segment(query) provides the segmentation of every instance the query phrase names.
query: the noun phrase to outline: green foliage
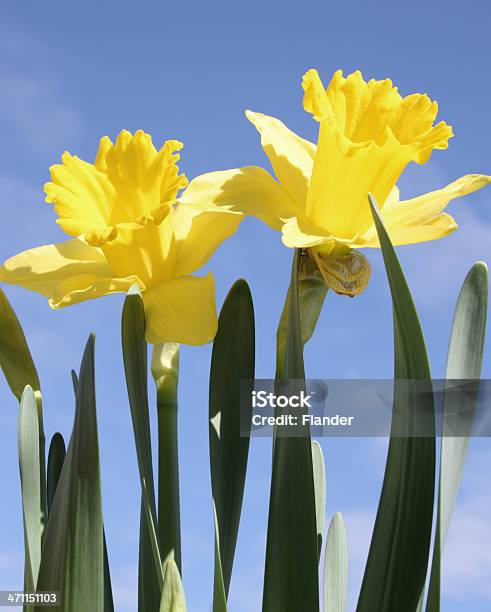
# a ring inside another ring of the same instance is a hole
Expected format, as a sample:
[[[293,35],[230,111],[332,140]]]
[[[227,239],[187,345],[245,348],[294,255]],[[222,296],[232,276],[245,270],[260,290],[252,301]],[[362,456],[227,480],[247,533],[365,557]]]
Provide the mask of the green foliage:
[[[439,612],[440,606],[441,557],[461,481],[476,405],[476,396],[472,391],[465,395],[459,392],[457,397],[452,393],[451,384],[445,391],[443,407],[443,422],[437,521],[427,605],[426,612]],[[447,358],[446,377],[447,381],[458,380],[479,380],[481,373],[486,328],[488,293],[488,276],[485,264],[478,262],[471,268],[465,279],[456,304]],[[464,413],[472,416],[465,421],[458,415]]]
[[[277,427],[273,452],[273,467],[270,497],[263,602],[263,612],[297,612],[304,609],[313,612],[319,609],[318,558],[316,511],[311,443],[309,428],[300,426],[299,437],[284,437]],[[295,250],[289,294],[288,329],[285,353],[283,379],[304,380],[303,347],[300,322],[298,282],[300,254]]]
[[[40,390],[40,384],[38,376],[24,333],[17,317],[3,291],[0,288],[0,364],[9,386],[16,398],[20,401],[25,388],[28,384],[37,395]]]
[[[300,327],[302,347],[308,342],[313,334],[327,294],[327,287],[315,262],[309,257],[302,257],[299,266],[297,285],[299,310],[300,314]],[[277,331],[276,377],[283,378],[285,355],[288,331],[290,294],[291,286],[287,294]]]
[[[41,591],[58,591],[62,593],[60,612],[104,612],[104,583],[103,536],[98,438],[96,415],[94,369],[94,337],[90,336],[83,356],[76,398],[76,409],[73,429],[68,450],[57,486],[46,531],[46,535],[42,552],[37,589]],[[44,608],[36,607],[34,612],[41,612]]]
[[[147,380],[147,346],[145,340],[145,317],[142,297],[136,286],[132,286],[126,296],[122,317],[122,343],[124,367],[133,427],[142,494],[141,499],[139,570],[139,610],[146,612],[157,610],[160,604],[164,578],[159,544],[152,459]]]
[[[173,557],[179,571],[181,571],[180,501],[179,494],[178,441],[178,389],[179,367],[179,345],[175,343],[160,344],[153,347],[152,368],[152,375],[156,383],[157,395],[158,439],[158,522],[159,538],[163,562]]]
[[[430,544],[433,512],[435,477],[435,437],[408,437],[398,431],[399,438],[391,435],[382,490],[359,600],[356,612],[412,612],[416,609],[425,580]],[[417,313],[403,273],[374,201],[370,196],[371,209],[381,246],[393,303],[395,379],[392,428],[399,418],[410,427],[418,424],[422,414],[426,415],[428,432],[434,431],[434,412],[430,372],[423,335]],[[417,393],[409,381],[415,380],[427,381],[429,393]]]
[[[33,390],[30,386],[26,386],[21,398],[20,404],[18,428],[18,440],[19,460],[22,500],[25,550],[25,579],[24,587],[26,591],[34,591],[36,587],[40,563],[43,526],[43,517],[40,511],[41,501],[41,492],[39,456],[39,425],[36,401]]]
[[[318,548],[318,558],[320,561],[324,531],[326,500],[326,480],[325,463],[322,448],[317,441],[312,441],[312,455],[315,497],[317,534]]]
[[[57,486],[66,454],[66,450],[64,440],[61,434],[57,432],[52,437],[49,449],[47,468],[47,498],[48,518],[53,504]]]
[[[89,336],[78,379],[73,375],[76,404],[74,423],[67,452],[61,433],[52,436],[45,475],[43,422],[38,377],[19,321],[0,289],[0,365],[14,394],[19,398],[18,441],[25,552],[25,590],[61,591],[60,612],[115,612],[102,516],[99,453],[95,396],[94,337]],[[393,423],[382,490],[359,600],[356,612],[423,612],[434,503],[435,471],[434,411],[430,372],[421,325],[398,259],[374,202],[369,199],[381,246],[393,303],[395,381]],[[137,288],[129,289],[122,315],[123,357],[141,486],[141,497],[138,605],[140,612],[186,612],[181,572],[178,459],[177,454],[177,400],[179,345],[171,344],[155,346],[152,373],[156,383],[159,432],[159,496],[157,513],[153,471],[147,381],[148,368],[143,300]],[[275,431],[262,612],[319,611],[318,566],[323,539],[325,543],[323,578],[323,612],[346,612],[348,591],[348,541],[343,516],[336,512],[325,538],[326,472],[321,445],[311,441],[308,427],[299,428],[297,437],[285,437],[280,425]],[[255,365],[255,330],[253,302],[247,283],[241,279],[232,286],[221,311],[211,359],[209,409],[209,436],[215,548],[214,563],[213,612],[226,612],[240,522],[249,452],[247,430],[251,417],[241,406],[241,392],[251,391]],[[448,353],[438,501],[438,510],[426,612],[440,612],[441,557],[462,477],[472,424],[456,417],[451,380],[478,380],[481,373],[487,317],[488,279],[486,266],[480,262],[470,269],[457,300]],[[288,294],[277,334],[277,385],[288,379],[304,381],[303,347],[314,331],[327,290],[310,262],[295,251]],[[476,394],[458,395],[459,411],[472,415],[476,408]],[[426,437],[412,437],[409,431],[423,424],[429,433]],[[428,385],[424,395],[407,382],[417,380]],[[41,606],[25,606],[26,612],[41,612]],[[406,423],[407,430],[395,429],[395,421]]]
[[[37,444],[38,454],[37,465],[38,475],[24,473],[24,478],[28,478],[39,485],[39,495],[35,494],[39,503],[36,522],[40,519],[41,523],[39,536],[41,544],[44,536],[47,509],[46,504],[45,442],[42,409],[42,401],[39,378],[23,330],[17,317],[4,292],[0,288],[0,365],[10,389],[19,402],[22,402],[24,390],[29,386],[30,390],[28,403],[31,408],[32,393],[36,402],[38,425],[37,424],[38,440]],[[25,577],[24,582],[25,589],[33,580],[32,568],[28,567],[28,558],[26,557]],[[27,503],[27,495],[32,503],[33,495],[23,486],[23,504]],[[28,427],[31,433],[34,426],[23,421],[23,428]],[[34,510],[30,508],[28,518],[34,520],[32,514]],[[19,430],[19,436],[24,436],[28,432]],[[27,459],[19,455],[20,461]],[[30,461],[34,463],[34,457],[31,457]],[[29,445],[34,445],[32,438]],[[23,448],[24,454],[27,449]]]
[[[220,580],[215,575],[215,586],[223,584],[224,592],[228,594],[231,578],[242,505],[249,449],[249,437],[241,436],[241,382],[251,390],[254,377],[255,357],[255,329],[253,304],[249,288],[245,281],[239,280],[231,288],[223,305],[219,318],[218,330],[213,346],[210,376],[209,405],[209,431],[210,463],[213,501],[216,514],[216,524],[219,559],[215,561],[215,569],[221,573]],[[242,416],[250,427],[250,416],[242,412]],[[215,589],[214,600],[223,596]]]
[[[340,513],[336,513],[332,519],[328,531],[324,564],[324,612],[345,612],[347,607],[348,585],[348,544],[346,530],[343,517]]]
[[[160,605],[159,612],[186,612],[186,606],[184,593],[180,575],[176,564],[174,560],[171,559],[166,562],[165,570],[165,574],[162,593],[162,597]]]
[[[213,597],[213,612],[227,612],[227,599],[222,568],[222,563],[220,550],[219,531],[216,509],[213,503],[214,531],[214,574]]]

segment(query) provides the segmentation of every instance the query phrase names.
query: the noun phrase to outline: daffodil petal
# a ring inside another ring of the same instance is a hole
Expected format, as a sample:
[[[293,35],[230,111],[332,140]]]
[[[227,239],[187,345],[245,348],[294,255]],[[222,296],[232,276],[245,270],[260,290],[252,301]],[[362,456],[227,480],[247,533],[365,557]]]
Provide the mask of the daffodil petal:
[[[391,227],[387,228],[391,240],[394,245],[401,245],[412,244],[435,240],[442,238],[450,234],[458,227],[454,219],[449,215],[445,213],[441,213],[440,215],[422,225],[416,225],[404,227]],[[377,248],[380,244],[374,239],[371,244],[362,245],[366,247],[372,246]]]
[[[208,343],[214,338],[217,328],[217,319],[215,301],[215,285],[213,277],[210,272],[206,277],[185,276],[171,279],[154,288],[144,292],[143,297],[146,316],[146,338],[149,343],[156,344],[164,342],[174,342],[192,345],[198,345]]]
[[[127,292],[130,287],[134,284],[138,285],[143,289],[144,287],[142,281],[135,275],[123,278],[99,278],[93,275],[82,274],[72,276],[64,280],[58,284],[53,295],[49,300],[49,305],[55,309],[61,308],[114,293]]]
[[[300,137],[288,128],[279,120],[273,117],[250,111],[246,111],[246,116],[257,129],[261,135],[261,144],[272,165],[275,173],[280,183],[301,208],[305,208],[307,197],[308,186],[310,181],[316,149],[316,145],[311,142]]]
[[[443,212],[450,201],[464,196],[480,189],[491,183],[491,176],[478,174],[470,174],[462,177],[443,188],[405,201],[399,201],[398,192],[393,192],[386,202],[382,210],[382,217],[393,242],[398,245],[422,242],[436,239],[446,236],[457,228],[457,224],[451,216]],[[360,239],[356,246],[378,247],[379,245],[375,228],[371,227]]]
[[[114,188],[106,175],[98,170],[95,166],[65,152],[62,157],[62,164],[53,165],[50,169],[52,182],[45,184],[46,202],[54,204],[54,208],[59,218],[57,222],[67,234],[77,236],[92,231],[103,231],[109,222],[115,197]]]
[[[403,226],[421,224],[432,220],[435,216],[442,212],[451,200],[465,196],[486,186],[491,182],[491,176],[479,174],[470,174],[462,177],[441,189],[427,193],[411,199],[403,201],[393,201],[385,205],[383,211],[384,220],[386,225]]]
[[[311,113],[317,121],[328,120],[335,122],[335,116],[327,95],[325,88],[316,69],[310,69],[305,74],[303,78],[302,85],[304,92],[304,96],[303,103],[305,111]],[[340,71],[336,71],[334,78],[338,75]]]
[[[284,219],[284,224],[282,228],[282,241],[285,246],[292,248],[305,248],[316,247],[321,252],[330,252],[333,247],[342,245],[349,248],[359,239],[356,235],[350,239],[341,239],[332,235],[314,224],[304,217],[293,217],[289,219]]]
[[[304,219],[300,220],[296,217],[286,219],[282,229],[282,241],[285,246],[292,248],[305,248],[330,244],[334,243],[334,237],[330,234],[326,232],[321,228]]]
[[[230,212],[237,212],[258,217],[274,229],[280,230],[283,224],[282,218],[288,218],[302,214],[301,210],[284,189],[272,178],[270,174],[260,167],[251,166],[229,170],[207,173],[192,180],[187,188],[178,200],[182,204],[213,211],[218,207]]]
[[[176,254],[176,250],[173,227],[172,209],[159,225],[151,221],[137,229],[126,229],[118,231],[116,238],[103,244],[101,247],[116,277],[123,277],[138,276],[147,287],[155,286],[174,275],[174,270]]]
[[[60,243],[42,246],[22,252],[8,259],[0,268],[0,281],[21,286],[41,294],[49,298],[53,298],[60,293],[56,290],[60,284],[74,277],[87,276],[94,278],[104,278],[112,275],[112,271],[101,250],[86,244],[82,239],[72,239]]]
[[[224,240],[234,234],[244,217],[242,214],[219,210],[209,211],[204,211],[194,207],[179,203],[173,212],[174,235],[176,243],[176,260],[174,272],[174,276],[183,276],[196,271],[204,265]]]

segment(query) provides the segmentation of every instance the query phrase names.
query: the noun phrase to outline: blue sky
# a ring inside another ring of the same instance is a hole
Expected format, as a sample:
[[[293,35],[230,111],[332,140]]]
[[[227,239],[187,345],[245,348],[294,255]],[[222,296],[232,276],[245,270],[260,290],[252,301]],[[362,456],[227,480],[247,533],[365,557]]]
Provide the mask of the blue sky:
[[[43,203],[43,184],[48,178],[48,169],[66,150],[92,161],[102,135],[116,136],[121,129],[150,131],[156,144],[173,137],[185,142],[181,167],[190,178],[206,171],[251,164],[269,166],[254,129],[243,116],[245,107],[277,116],[302,135],[315,140],[315,123],[302,111],[300,82],[304,71],[315,66],[327,82],[335,69],[361,69],[367,78],[392,78],[403,94],[424,90],[440,102],[440,117],[454,126],[455,136],[448,151],[435,153],[428,165],[409,167],[399,183],[404,198],[441,186],[468,172],[491,173],[489,105],[490,5],[484,1],[468,1],[464,12],[460,3],[414,1],[403,5],[384,1],[376,3],[269,2],[180,4],[87,1],[70,5],[56,1],[4,5],[0,13],[0,153],[1,259],[32,246],[64,239],[50,207]],[[21,289],[5,288],[23,324],[42,379],[47,434],[60,430],[68,438],[74,412],[69,369],[78,366],[88,332],[95,331],[104,511],[117,609],[123,612],[135,610],[139,498],[137,472],[120,348],[121,295],[53,312],[43,298]],[[213,549],[206,404],[210,346],[181,349],[180,430],[184,579],[190,611],[205,612],[210,606]],[[450,206],[461,228],[453,235],[437,243],[399,248],[399,253],[420,312],[435,378],[443,374],[453,305],[468,267],[478,259],[491,261],[491,189],[487,189]],[[374,277],[366,293],[353,300],[329,294],[315,337],[305,353],[309,378],[390,377],[392,372],[391,305],[379,252],[369,251]],[[473,441],[444,560],[444,611],[483,610],[491,608],[490,494],[491,445],[487,439]],[[215,272],[219,305],[236,277],[247,278],[255,300],[258,343],[257,377],[269,378],[274,373],[274,335],[288,281],[291,253],[280,242],[279,236],[252,218],[244,222],[235,237],[224,244],[207,267]],[[328,472],[328,515],[341,510],[346,518],[350,541],[352,602],[358,590],[382,478],[386,445],[384,440],[323,440]],[[250,464],[231,595],[231,609],[238,612],[259,610],[270,472],[270,441],[256,438],[251,445]],[[0,381],[0,477],[5,493],[1,511],[0,556],[0,589],[20,588],[22,581],[22,535],[16,444],[17,406],[6,385]],[[486,355],[485,376],[490,376],[490,361]]]

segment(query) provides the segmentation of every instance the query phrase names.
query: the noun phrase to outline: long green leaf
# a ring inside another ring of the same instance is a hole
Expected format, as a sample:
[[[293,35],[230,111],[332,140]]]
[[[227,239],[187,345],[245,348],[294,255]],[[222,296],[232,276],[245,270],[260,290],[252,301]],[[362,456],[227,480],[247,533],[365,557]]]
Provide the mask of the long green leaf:
[[[214,576],[213,599],[213,603],[212,612],[227,612],[227,598],[222,569],[222,563],[220,553],[220,540],[217,514],[214,502],[213,504],[214,526]]]
[[[315,262],[309,257],[302,257],[299,265],[298,290],[298,297],[302,346],[306,344],[312,336],[318,321],[327,292],[327,287]],[[282,379],[284,370],[284,363],[288,331],[290,288],[287,294],[277,331],[276,346],[276,379]]]
[[[326,550],[324,562],[324,612],[346,612],[347,606],[348,584],[348,545],[345,525],[342,514],[336,513],[332,519],[329,527],[326,544]]]
[[[82,361],[76,399],[76,411],[71,439],[57,487],[46,532],[37,587],[39,591],[59,591],[61,595],[60,612],[104,612],[104,590],[103,535],[99,457],[95,394],[94,367],[94,337],[90,335]],[[36,607],[36,612],[43,612],[44,608]]]
[[[48,460],[48,494],[51,495],[51,502],[48,496],[48,508],[50,508],[55,494],[65,455],[65,447],[62,435],[57,433],[52,438]],[[114,612],[114,607],[112,589],[105,531],[103,526],[103,552],[104,574],[104,612]],[[76,372],[72,369],[71,376],[75,397],[77,396],[78,378]]]
[[[62,469],[64,460],[66,455],[66,450],[64,440],[61,434],[57,432],[52,437],[49,449],[47,468],[47,498],[48,518],[52,508],[57,486]]]
[[[19,321],[4,292],[0,288],[0,366],[3,371],[7,382],[13,394],[20,402],[25,387],[30,386],[33,390],[36,400],[38,412],[39,448],[39,453],[40,511],[42,519],[42,530],[41,535],[43,539],[46,519],[46,504],[45,441],[42,410],[42,401],[39,378],[22,328]]]
[[[312,454],[313,468],[316,514],[317,535],[318,547],[318,559],[320,560],[322,549],[322,545],[324,534],[325,515],[326,503],[326,476],[324,456],[320,444],[316,441],[312,441]]]
[[[3,291],[0,288],[0,364],[10,388],[20,402],[25,387],[29,384],[35,393],[39,392],[40,384],[37,372],[22,328],[16,315]]]
[[[453,406],[461,413],[472,415],[476,407],[476,399],[472,393],[465,395],[460,392],[456,398],[450,389],[444,394],[443,413],[444,417],[442,434],[438,512],[430,582],[426,612],[440,612],[440,588],[441,557],[460,485],[472,427],[472,418],[465,421],[454,414]],[[488,293],[488,277],[486,265],[479,262],[473,265],[466,277],[459,295],[455,310],[449,346],[446,371],[446,380],[479,380],[481,373],[486,328]],[[456,400],[459,406],[454,406]]]
[[[242,505],[249,449],[249,437],[241,436],[241,381],[250,381],[252,391],[255,362],[255,329],[253,303],[248,284],[243,280],[239,280],[231,288],[224,303],[219,317],[218,330],[214,341],[211,364],[209,395],[209,438],[212,491],[216,511],[220,548],[221,568],[225,590],[228,595],[231,577]],[[250,424],[250,416],[242,414],[243,418]]]
[[[149,530],[146,507],[148,508],[148,503],[144,502],[142,493],[140,505],[139,546],[138,575],[138,612],[151,612],[157,610],[161,597],[161,587],[155,563],[155,557],[154,553],[155,543],[152,544],[152,536]]]
[[[424,583],[429,554],[433,513],[435,474],[434,407],[432,393],[417,393],[410,381],[421,380],[431,391],[431,378],[423,334],[415,307],[403,273],[374,201],[370,197],[370,204],[381,247],[392,297],[394,326],[395,383],[393,410],[393,428],[396,420],[407,424],[408,429],[421,423],[422,414],[426,415],[425,420],[429,437],[391,436],[382,491],[358,605],[357,612],[415,612]]]
[[[28,385],[22,395],[20,403],[18,431],[19,462],[21,482],[24,533],[25,551],[25,572],[24,583],[26,591],[35,591],[38,577],[40,563],[43,525],[43,517],[40,512],[40,503],[41,491],[39,457],[39,427],[37,407],[33,389]]]
[[[175,561],[178,569],[182,574],[181,552],[179,477],[178,454],[178,388],[179,366],[179,343],[166,343],[154,346],[152,357],[152,375],[155,381],[157,390],[158,442],[158,524],[161,553],[164,562],[172,557]]]
[[[181,579],[177,565],[174,560],[171,559],[167,561],[165,568],[165,575],[159,612],[186,612],[187,608],[186,607],[185,597]]]
[[[158,536],[158,530],[152,458],[147,381],[148,370],[147,363],[147,346],[145,340],[145,317],[142,297],[136,285],[131,287],[125,300],[122,317],[122,343],[124,366],[137,455],[142,495],[141,501],[142,511],[142,519],[140,523],[139,588],[139,610],[148,612],[159,608],[164,579]],[[142,601],[145,597],[145,608]]]
[[[300,437],[284,437],[278,426],[273,448],[273,465],[268,524],[263,605],[263,612],[297,612],[301,610],[316,612],[319,608],[318,561],[316,513],[311,443],[309,427],[305,427],[297,432]],[[304,380],[303,348],[299,316],[298,276],[300,263],[300,253],[296,250],[293,260],[290,290],[287,339],[284,364],[284,379]],[[296,408],[296,416],[301,415]]]
[[[106,539],[104,527],[103,528],[103,553],[104,575],[104,612],[114,612],[114,603],[113,598],[111,578]]]

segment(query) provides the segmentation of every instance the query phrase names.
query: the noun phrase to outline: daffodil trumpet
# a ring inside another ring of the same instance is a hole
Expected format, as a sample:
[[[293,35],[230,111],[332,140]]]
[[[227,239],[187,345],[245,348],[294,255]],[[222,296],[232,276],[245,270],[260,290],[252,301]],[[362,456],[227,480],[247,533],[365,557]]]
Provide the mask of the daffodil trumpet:
[[[282,242],[288,247],[304,249],[317,264],[327,285],[338,293],[352,296],[361,293],[367,286],[370,276],[369,262],[358,249],[380,247],[367,200],[369,191],[380,204],[382,218],[394,245],[410,244],[438,239],[448,235],[458,227],[454,219],[444,211],[449,202],[484,187],[491,181],[491,176],[469,173],[443,188],[408,200],[401,200],[396,182],[409,162],[425,164],[434,149],[446,149],[453,134],[451,127],[442,121],[435,124],[439,106],[426,95],[417,93],[403,98],[389,79],[365,81],[358,70],[346,78],[339,70],[325,89],[316,70],[309,70],[303,77],[304,108],[318,124],[318,140],[316,144],[296,135],[280,119],[247,110],[247,117],[260,133],[262,146],[271,163],[277,180],[260,167],[252,166],[205,174],[193,180],[179,200],[211,210],[217,208],[255,216],[282,233]]]
[[[133,135],[124,129],[113,144],[108,137],[102,138],[94,164],[90,164],[67,152],[62,155],[62,163],[51,167],[51,181],[45,185],[46,201],[53,205],[58,218],[57,223],[71,238],[63,242],[30,249],[7,260],[0,269],[0,281],[23,286],[47,297],[52,308],[60,308],[117,292],[126,292],[135,282],[142,292],[147,323],[146,338],[152,344],[167,342],[202,344],[213,340],[217,326],[214,279],[211,273],[201,277],[192,274],[206,263],[222,241],[235,232],[241,216],[176,204],[177,193],[188,185],[177,164],[182,144],[175,140],[168,141],[157,151],[149,135],[140,130]]]

